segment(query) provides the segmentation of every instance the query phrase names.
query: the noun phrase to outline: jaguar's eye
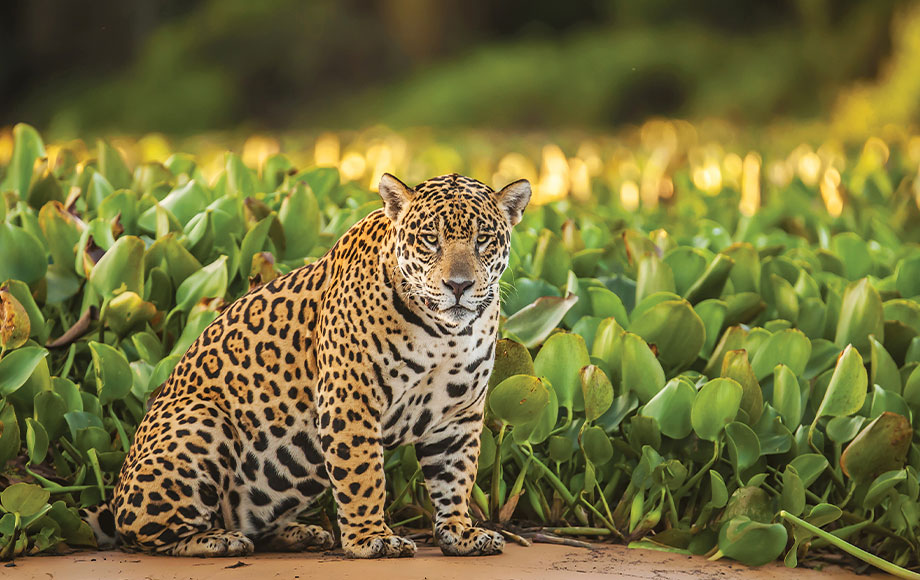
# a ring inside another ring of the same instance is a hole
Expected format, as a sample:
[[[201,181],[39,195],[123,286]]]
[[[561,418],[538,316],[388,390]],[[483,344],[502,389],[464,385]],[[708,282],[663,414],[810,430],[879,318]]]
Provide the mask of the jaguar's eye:
[[[439,239],[437,235],[428,233],[430,234],[420,234],[422,241],[431,246],[437,246]]]
[[[491,239],[491,238],[492,237],[487,234],[481,234],[477,236],[476,241],[477,245],[484,245],[488,243]]]

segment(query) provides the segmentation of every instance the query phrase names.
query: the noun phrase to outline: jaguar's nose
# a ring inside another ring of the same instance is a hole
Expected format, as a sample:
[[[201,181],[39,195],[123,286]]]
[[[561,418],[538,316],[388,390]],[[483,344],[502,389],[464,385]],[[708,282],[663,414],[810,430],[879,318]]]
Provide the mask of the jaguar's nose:
[[[472,280],[464,279],[456,279],[453,278],[442,280],[443,284],[451,290],[455,297],[458,303],[466,290],[472,286],[474,282]]]

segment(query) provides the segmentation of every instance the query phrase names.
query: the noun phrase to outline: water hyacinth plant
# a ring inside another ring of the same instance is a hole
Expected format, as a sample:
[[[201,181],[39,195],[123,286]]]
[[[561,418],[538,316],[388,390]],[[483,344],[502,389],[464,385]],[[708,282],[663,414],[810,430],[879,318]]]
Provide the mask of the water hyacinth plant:
[[[620,143],[583,145],[572,159],[551,145],[530,158],[521,153],[474,160],[498,175],[517,172],[536,183],[535,202],[513,235],[510,265],[502,280],[502,339],[496,344],[473,513],[521,538],[537,533],[612,539],[629,545],[735,559],[753,566],[781,558],[791,567],[826,549],[840,549],[902,575],[920,564],[920,454],[914,429],[920,402],[920,203],[916,160],[906,144],[872,140],[848,156],[824,156],[799,149],[769,166],[755,154],[714,157],[667,137],[668,161],[649,153],[647,142],[626,158]],[[0,558],[94,544],[76,510],[107,498],[146,405],[191,343],[228,303],[251,288],[320,256],[352,224],[380,206],[377,195],[366,188],[392,135],[366,146],[358,136],[353,150],[329,162],[319,140],[312,159],[296,160],[259,143],[243,155],[168,152],[159,160],[143,160],[149,140],[88,148],[80,143],[46,146],[33,128],[20,124],[6,138],[13,144],[0,176]],[[430,529],[432,510],[414,452],[409,446],[388,452],[388,516],[393,524]],[[445,159],[467,164],[463,141],[451,155],[423,139],[414,145],[420,177],[443,172]],[[334,522],[328,497],[304,517]]]

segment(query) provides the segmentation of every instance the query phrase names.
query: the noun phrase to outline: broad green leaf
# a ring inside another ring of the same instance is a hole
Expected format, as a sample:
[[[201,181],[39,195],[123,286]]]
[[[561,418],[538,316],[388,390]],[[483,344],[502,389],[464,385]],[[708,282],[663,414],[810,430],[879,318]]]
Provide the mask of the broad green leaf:
[[[628,330],[644,339],[647,343],[656,345],[662,367],[669,373],[680,371],[694,362],[705,342],[705,328],[702,321],[686,300],[667,300],[656,304],[638,314],[634,311]]]
[[[867,418],[857,415],[855,416],[842,416],[833,418],[827,423],[826,432],[829,438],[834,442],[838,444],[848,443],[858,434],[865,422]]]
[[[694,309],[704,324],[706,338],[700,353],[701,357],[705,358],[709,355],[719,339],[721,335],[721,329],[724,323],[727,311],[727,305],[724,301],[715,299],[708,299],[700,302],[694,305]]]
[[[13,404],[0,401],[0,439],[0,465],[5,466],[8,462],[19,454],[21,442],[19,424]]]
[[[892,490],[907,479],[907,471],[903,469],[885,472],[879,475],[869,486],[863,500],[863,508],[871,510],[883,500],[889,493]]]
[[[735,264],[730,271],[729,278],[736,292],[743,292],[756,293],[760,291],[761,276],[762,272],[759,255],[755,248],[749,243],[736,243],[721,252],[734,260]]]
[[[508,339],[502,339],[497,341],[495,348],[493,371],[489,379],[489,387],[492,388],[510,376],[521,374],[528,375],[535,375],[534,364],[533,360],[528,349],[516,341]]]
[[[544,229],[540,234],[533,256],[533,265],[532,272],[535,277],[543,279],[555,286],[560,287],[566,284],[568,272],[571,268],[571,257],[563,246],[559,237],[548,229]]]
[[[876,339],[884,342],[884,319],[882,303],[879,293],[872,285],[867,277],[848,285],[842,299],[842,304],[836,330],[835,341],[838,346],[843,347],[850,344],[864,352],[869,349],[869,335],[875,335]]]
[[[176,354],[167,356],[160,360],[155,366],[150,378],[147,388],[147,392],[150,393],[167,381],[174,368],[182,358],[182,354]]]
[[[503,329],[518,339],[528,348],[533,348],[542,343],[559,324],[567,311],[579,300],[576,294],[569,294],[564,298],[548,296],[540,298],[506,319]]]
[[[535,376],[544,377],[553,385],[559,401],[559,406],[572,411],[580,411],[584,409],[584,399],[582,393],[581,369],[591,363],[587,348],[583,338],[577,335],[569,333],[558,333],[553,335],[547,340],[534,360]]]
[[[623,392],[631,391],[635,393],[642,404],[651,400],[665,385],[665,373],[651,348],[640,336],[632,333],[625,333],[621,339],[622,343],[621,376],[622,380]]]
[[[784,364],[797,376],[802,375],[805,369],[811,354],[811,342],[801,331],[794,329],[788,329],[776,333],[769,337],[766,341],[751,357],[751,365],[757,380],[762,380],[771,375],[778,364]]]
[[[580,371],[581,383],[586,421],[594,421],[606,412],[611,405],[614,397],[613,386],[603,370],[592,364],[583,367]],[[602,463],[594,461],[597,466]]]
[[[74,264],[76,256],[76,248],[85,225],[67,211],[63,204],[57,201],[50,201],[39,210],[38,221],[51,255],[53,263],[69,271],[74,272]]]
[[[11,279],[19,280],[31,285],[43,278],[47,270],[48,264],[42,244],[34,235],[21,228],[8,223],[0,223],[0,281]]]
[[[41,361],[48,355],[48,351],[43,348],[34,346],[27,346],[8,353],[0,360],[0,396],[7,397],[24,385]]]
[[[780,364],[774,369],[773,398],[773,406],[782,417],[785,425],[793,429],[800,424],[802,416],[802,395],[798,380],[793,372],[786,365]]]
[[[49,443],[49,436],[42,424],[31,417],[26,417],[26,441],[27,451],[30,463],[35,464],[41,463],[44,459],[48,451]]]
[[[261,220],[251,229],[246,234],[242,242],[240,252],[240,262],[239,269],[240,275],[243,279],[247,278],[250,268],[252,260],[252,256],[264,250],[268,249],[269,235],[269,231],[276,217],[273,214]]]
[[[604,287],[592,287],[587,289],[591,304],[591,312],[593,316],[601,318],[613,317],[622,326],[628,325],[628,317],[624,306],[620,298],[615,293]]]
[[[920,254],[915,254],[914,256],[900,260],[897,265],[895,276],[896,276],[896,287],[899,293],[904,297],[915,297],[920,296]]]
[[[549,402],[549,392],[540,378],[523,375],[516,375],[505,380],[494,388],[489,396],[489,405],[495,417],[507,424],[513,426],[523,425],[535,419]]]
[[[675,292],[676,290],[673,273],[670,266],[658,258],[657,252],[650,252],[642,256],[638,262],[638,270],[636,282],[636,302],[639,303],[647,297],[658,292]]]
[[[94,266],[89,276],[89,280],[98,294],[104,298],[109,298],[122,292],[133,292],[137,294],[142,294],[144,290],[144,260],[145,244],[140,238],[133,236],[121,236]]]
[[[870,384],[877,385],[886,390],[899,394],[901,393],[901,384],[899,372],[896,364],[883,345],[874,338],[876,337],[869,335],[870,351],[870,364],[871,372],[869,376]]]
[[[131,186],[132,180],[132,174],[125,163],[119,151],[106,141],[100,139],[97,143],[97,157],[99,165],[99,171],[115,189],[127,188]]]
[[[692,430],[691,419],[691,409],[697,392],[690,383],[677,378],[669,381],[642,409],[641,414],[656,419],[659,425],[661,433],[674,439],[683,439],[689,435]]]
[[[256,180],[251,170],[246,166],[238,155],[231,153],[227,153],[225,165],[227,180],[227,185],[228,193],[232,195],[245,198],[251,196],[255,193],[255,186]]]
[[[281,205],[278,218],[284,229],[286,241],[284,260],[296,260],[309,256],[311,251],[316,244],[320,230],[320,216],[318,203],[311,188],[305,184],[296,184],[292,190],[284,199]]]
[[[18,194],[20,198],[24,200],[29,190],[33,175],[33,168],[37,159],[46,155],[44,145],[38,132],[31,126],[23,123],[19,123],[13,127],[13,152],[4,178],[0,184],[0,192],[10,190]],[[0,279],[5,279],[10,276],[0,276]]]
[[[743,393],[742,386],[732,379],[719,378],[711,380],[704,385],[698,392],[691,409],[691,421],[692,427],[697,436],[708,441],[716,441],[727,424],[732,422],[738,413]]]
[[[582,445],[586,458],[596,466],[602,466],[611,460],[613,456],[613,448],[610,439],[603,429],[599,426],[591,426],[585,430],[582,436]]]
[[[226,267],[227,256],[223,255],[213,262],[187,278],[180,284],[176,292],[176,303],[175,310],[182,311],[187,311],[204,298],[223,297],[227,291],[228,277]]]
[[[685,299],[694,305],[704,300],[717,298],[721,295],[735,262],[732,258],[722,252],[714,258],[705,271],[695,283],[688,289],[684,295]]]
[[[808,453],[796,456],[790,463],[796,470],[804,485],[807,488],[828,468],[829,464],[827,459],[822,455],[815,453]]]
[[[844,416],[856,413],[862,406],[865,400],[868,382],[868,378],[861,355],[852,345],[848,345],[840,356],[823,399],[817,411],[815,421],[822,416]]]
[[[50,492],[36,485],[27,483],[15,483],[4,489],[0,494],[0,503],[6,511],[18,513],[22,517],[27,517],[37,513],[45,506],[50,496]]]
[[[723,361],[721,376],[735,380],[742,386],[743,392],[741,403],[741,408],[747,415],[745,422],[752,426],[758,421],[763,410],[763,393],[749,361],[746,351],[742,349],[727,352]]]
[[[530,422],[515,427],[512,432],[513,438],[516,443],[521,444],[526,442],[532,445],[536,445],[541,443],[547,439],[557,423],[559,407],[558,398],[553,387],[549,381],[544,380],[543,384],[549,392],[549,401],[535,419]]]
[[[783,473],[782,484],[782,489],[779,503],[781,508],[794,515],[801,515],[805,508],[806,504],[806,498],[805,487],[795,468],[791,465],[787,465]]]
[[[219,313],[212,310],[202,310],[191,315],[180,336],[176,341],[170,353],[172,355],[183,355],[208,326],[216,319]]]
[[[89,345],[92,355],[93,368],[96,378],[97,394],[102,405],[124,398],[130,391],[133,381],[133,376],[125,356],[119,351],[109,345],[92,341]]]
[[[873,419],[885,412],[891,412],[900,414],[910,419],[911,413],[910,408],[904,399],[896,392],[886,390],[877,385],[873,385],[872,388],[873,395],[869,414],[869,418]]]
[[[601,361],[599,364],[605,371],[615,387],[621,383],[622,349],[623,339],[625,332],[622,327],[613,316],[602,320],[598,326],[591,349],[591,356]]]
[[[840,464],[844,474],[859,483],[867,483],[882,473],[903,467],[913,433],[910,422],[902,415],[886,411],[866,426],[846,448],[840,458]]]
[[[728,454],[736,473],[740,473],[755,464],[761,455],[759,439],[752,429],[747,425],[737,421],[727,424],[725,429]]]
[[[62,396],[54,391],[42,391],[35,395],[33,404],[35,420],[43,426],[48,436],[51,440],[56,440],[63,435],[66,429],[66,424],[64,419],[64,415],[68,410],[67,404]],[[55,376],[55,381],[59,378]]]
[[[781,524],[767,524],[753,521],[743,516],[739,516],[730,520],[721,528],[719,536],[719,550],[726,556],[750,566],[759,566],[775,560],[783,551],[788,539],[786,528]]]

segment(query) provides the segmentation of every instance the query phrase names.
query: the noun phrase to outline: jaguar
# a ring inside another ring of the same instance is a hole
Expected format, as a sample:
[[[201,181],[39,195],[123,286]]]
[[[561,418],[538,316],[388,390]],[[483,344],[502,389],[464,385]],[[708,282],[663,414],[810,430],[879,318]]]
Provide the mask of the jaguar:
[[[383,174],[378,189],[384,205],[352,226],[320,259],[255,288],[226,308],[185,353],[142,420],[108,503],[89,515],[101,545],[117,544],[128,550],[180,556],[241,556],[259,550],[296,551],[329,549],[335,541],[323,527],[297,522],[297,516],[331,486],[342,549],[348,556],[362,558],[413,556],[416,550],[413,540],[395,534],[385,522],[384,450],[414,444],[434,512],[434,536],[444,555],[488,555],[503,551],[502,534],[474,526],[467,507],[476,475],[485,400],[499,321],[499,280],[509,261],[511,232],[532,196],[529,182],[520,179],[497,191],[477,180],[455,174],[435,177],[411,188],[390,174]]]

